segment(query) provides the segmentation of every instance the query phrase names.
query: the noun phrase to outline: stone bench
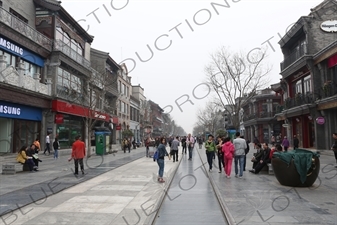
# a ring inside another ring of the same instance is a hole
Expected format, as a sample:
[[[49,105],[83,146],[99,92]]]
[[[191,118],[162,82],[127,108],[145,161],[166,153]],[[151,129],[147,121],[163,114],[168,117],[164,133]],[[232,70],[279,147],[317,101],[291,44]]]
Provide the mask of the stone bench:
[[[268,170],[268,174],[269,174],[273,175],[274,173],[273,168],[271,163],[269,163],[267,164]]]
[[[16,163],[8,163],[3,165],[2,166],[2,174],[5,175],[13,175],[17,173],[17,172],[30,171],[30,169],[28,164]]]
[[[16,174],[16,169],[15,164],[6,164],[2,165],[2,174],[5,175],[12,175]]]

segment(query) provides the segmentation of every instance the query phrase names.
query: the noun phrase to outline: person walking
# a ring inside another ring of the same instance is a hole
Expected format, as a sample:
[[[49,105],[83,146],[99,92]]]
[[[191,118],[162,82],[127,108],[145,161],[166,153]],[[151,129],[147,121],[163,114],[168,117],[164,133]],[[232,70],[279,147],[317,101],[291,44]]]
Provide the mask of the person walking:
[[[47,150],[50,156],[50,138],[49,133],[47,133],[46,140],[46,147],[44,151],[44,153],[45,155]]]
[[[243,171],[246,171],[246,158],[248,157],[246,157],[249,152],[250,149],[249,148],[250,141],[248,140],[246,140],[247,146],[246,150],[245,148],[245,153],[244,162]],[[244,136],[241,136],[242,139],[244,139]]]
[[[179,140],[178,142],[178,137],[179,136],[175,137],[171,144],[171,155],[173,155],[173,162],[178,162],[178,151],[180,144]]]
[[[221,137],[219,136],[218,136],[216,144],[216,148],[218,160],[219,172],[220,174],[222,171],[222,166],[224,169],[225,165],[224,162],[224,158],[222,150],[223,141]]]
[[[84,171],[83,158],[84,158],[86,154],[85,144],[82,140],[81,142],[81,136],[77,136],[75,141],[72,146],[72,151],[70,160],[73,159],[74,159],[75,169],[74,175],[78,175],[78,164],[80,164],[80,168],[83,175],[84,175]]]
[[[203,140],[200,136],[198,139],[199,149],[202,149],[203,141]]]
[[[157,149],[159,158],[157,159],[157,163],[159,168],[158,175],[158,182],[163,183],[165,182],[163,178],[164,169],[165,163],[164,165],[164,160],[165,156],[169,156],[168,157],[170,161],[171,158],[166,149],[166,140],[165,138],[161,138],[160,141],[160,143]]]
[[[208,134],[208,139],[205,143],[205,147],[206,151],[207,160],[209,167],[209,172],[212,172],[212,167],[213,159],[215,155],[216,145],[213,140],[214,136],[210,134],[209,136]]]
[[[58,159],[58,150],[60,149],[60,145],[59,142],[57,135],[53,143],[54,154],[54,158],[55,160]]]
[[[227,178],[230,178],[231,173],[232,163],[234,155],[234,145],[231,143],[230,138],[231,137],[228,137],[224,139],[224,143],[222,146],[222,150],[224,157],[224,170]]]
[[[148,137],[145,141],[146,153],[146,157],[149,157],[149,152],[150,138]]]
[[[334,153],[334,154],[336,162],[335,168],[337,168],[337,132],[336,132],[332,134],[334,135],[333,136],[334,142],[331,148],[332,151],[333,149]]]
[[[186,140],[186,144],[188,148],[189,155],[189,159],[187,160],[192,160],[192,155],[195,141],[194,138],[190,135],[192,134],[188,134],[188,136]]]
[[[182,147],[182,154],[186,154],[186,147],[187,149],[186,143],[186,139],[187,141],[186,136],[185,136],[181,139]]]
[[[298,149],[299,147],[299,140],[295,134],[293,140],[293,145],[294,149]]]
[[[243,169],[245,153],[245,149],[247,148],[247,144],[245,140],[240,137],[240,132],[236,132],[236,137],[233,142],[235,150],[235,158],[234,156],[235,162],[235,177],[237,177],[242,178],[243,174]],[[238,167],[238,163],[240,167],[239,169]],[[240,172],[239,170],[240,168]]]
[[[285,135],[284,138],[282,142],[282,146],[283,146],[285,152],[287,152],[288,149],[290,144],[289,141]]]

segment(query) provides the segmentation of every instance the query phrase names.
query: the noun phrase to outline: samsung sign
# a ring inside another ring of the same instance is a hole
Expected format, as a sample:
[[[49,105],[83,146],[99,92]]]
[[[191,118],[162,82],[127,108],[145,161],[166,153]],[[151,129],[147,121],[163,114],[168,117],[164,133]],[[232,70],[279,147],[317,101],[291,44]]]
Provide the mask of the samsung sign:
[[[0,105],[0,114],[18,115],[19,116],[21,112],[21,108],[17,107],[13,107],[4,105]]]
[[[321,25],[321,29],[324,31],[329,32],[337,32],[337,20],[332,20],[328,21],[324,21]]]
[[[41,121],[42,119],[42,109],[34,107],[30,107],[25,105],[21,105],[7,102],[0,101],[0,118],[3,117],[8,118],[19,119],[37,121]]]
[[[23,48],[16,44],[5,38],[0,36],[0,49],[2,49],[7,52],[20,57],[21,58],[29,62],[38,66],[43,67],[44,65],[44,59],[38,55]]]

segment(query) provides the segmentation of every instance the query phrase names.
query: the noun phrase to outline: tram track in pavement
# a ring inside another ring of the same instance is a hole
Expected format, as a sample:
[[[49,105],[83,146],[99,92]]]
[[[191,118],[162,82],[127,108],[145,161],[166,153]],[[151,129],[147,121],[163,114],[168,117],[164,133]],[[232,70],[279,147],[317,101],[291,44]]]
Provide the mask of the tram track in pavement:
[[[221,214],[226,224],[232,225],[236,225],[235,221],[224,201],[222,197],[218,187],[206,168],[207,163],[200,154],[199,149],[195,148],[194,147],[193,152],[194,157],[198,156],[201,162],[201,166],[203,172],[207,178],[211,187],[217,203],[220,209]],[[174,180],[178,176],[177,173],[181,164],[183,160],[181,159],[178,166],[176,167],[174,172],[170,179],[165,183],[167,183],[165,187],[164,192],[160,199],[158,201],[157,205],[157,209],[152,217],[149,216],[145,224],[157,225],[166,224],[161,222],[163,221],[159,221],[164,202],[170,200],[171,202],[175,199],[172,200],[168,193],[170,192],[172,184]],[[201,221],[194,222],[192,219],[191,223],[196,224]],[[180,212],[183,214],[189,214],[188,213]],[[198,169],[193,169],[193,172],[197,170]],[[183,176],[183,178],[189,175],[190,174]],[[178,221],[170,221],[173,222],[180,222]],[[187,164],[192,162],[188,161]],[[197,205],[193,207],[198,207]],[[206,224],[211,224],[210,222]],[[188,209],[188,207],[185,208]],[[174,218],[174,216],[171,217]],[[180,179],[179,184],[180,184]]]

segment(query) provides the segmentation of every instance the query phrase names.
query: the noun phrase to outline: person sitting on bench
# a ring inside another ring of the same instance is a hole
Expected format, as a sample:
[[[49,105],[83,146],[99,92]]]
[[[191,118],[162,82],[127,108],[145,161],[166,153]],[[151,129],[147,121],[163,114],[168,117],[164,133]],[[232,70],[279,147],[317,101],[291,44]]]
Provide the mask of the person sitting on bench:
[[[253,162],[253,164],[252,168],[254,169],[259,162],[263,154],[263,151],[260,143],[257,143],[255,146],[255,147],[257,150],[257,152],[255,153],[253,153],[253,159],[252,157],[251,162]]]
[[[37,145],[33,144],[28,149],[26,152],[26,154],[28,157],[32,157],[32,159],[37,168],[36,167],[36,171],[38,170],[39,162],[41,162],[43,161],[39,159],[37,152],[36,146]]]
[[[27,146],[22,146],[18,153],[17,158],[16,157],[17,162],[19,162],[23,164],[27,164],[29,167],[30,171],[34,172],[33,171],[37,168],[33,161],[32,157],[28,156],[27,156],[26,152]]]
[[[269,163],[270,163],[270,158],[269,158],[271,149],[269,148],[267,143],[264,143],[262,147],[263,151],[262,150],[263,154],[260,160],[252,170],[249,170],[249,172],[256,174],[257,174],[261,171],[263,167]]]

